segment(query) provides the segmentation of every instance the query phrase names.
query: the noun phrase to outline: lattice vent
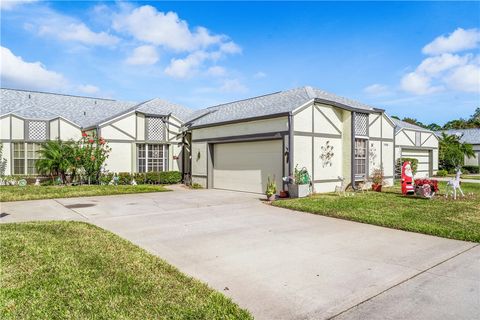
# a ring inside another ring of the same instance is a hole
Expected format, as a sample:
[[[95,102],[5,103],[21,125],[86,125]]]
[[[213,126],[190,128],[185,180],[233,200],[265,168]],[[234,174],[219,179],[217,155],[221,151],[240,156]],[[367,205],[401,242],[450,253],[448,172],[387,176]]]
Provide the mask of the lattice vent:
[[[147,122],[147,140],[154,141],[163,141],[165,140],[165,136],[166,126],[164,121],[162,118],[154,117],[148,117],[146,118]]]
[[[31,140],[46,140],[47,138],[47,123],[43,121],[28,121],[28,139]]]
[[[354,124],[355,131],[355,135],[363,136],[367,136],[368,116],[368,114],[364,113],[356,113],[355,116],[355,126]]]

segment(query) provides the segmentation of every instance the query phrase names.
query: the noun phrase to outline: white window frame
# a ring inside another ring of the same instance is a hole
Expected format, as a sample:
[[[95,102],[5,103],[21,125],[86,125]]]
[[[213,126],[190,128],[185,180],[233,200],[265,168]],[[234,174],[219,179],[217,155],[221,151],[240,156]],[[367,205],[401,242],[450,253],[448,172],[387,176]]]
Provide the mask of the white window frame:
[[[137,144],[136,149],[136,172],[163,172],[168,171],[168,153],[169,145],[167,144],[143,143]],[[153,146],[161,146],[162,157],[157,158],[151,158],[149,154]],[[149,160],[153,160],[151,162],[155,159],[156,161],[162,160],[161,168],[154,166],[162,170],[153,171],[153,166],[154,167],[153,163],[150,163],[149,164]],[[142,145],[144,147],[145,157],[139,158],[139,149]],[[145,160],[144,171],[140,170],[140,160]]]
[[[37,160],[41,158],[37,156],[38,152],[41,148],[42,143],[36,142],[12,142],[12,171],[13,175],[38,175],[35,165],[33,168],[33,172],[28,171],[29,167],[28,162],[32,160]],[[23,160],[23,172],[19,173],[15,172],[15,160]],[[23,157],[15,157],[15,145],[19,144],[23,146]],[[33,157],[29,157],[29,146],[32,146],[33,150],[30,152],[33,152]]]

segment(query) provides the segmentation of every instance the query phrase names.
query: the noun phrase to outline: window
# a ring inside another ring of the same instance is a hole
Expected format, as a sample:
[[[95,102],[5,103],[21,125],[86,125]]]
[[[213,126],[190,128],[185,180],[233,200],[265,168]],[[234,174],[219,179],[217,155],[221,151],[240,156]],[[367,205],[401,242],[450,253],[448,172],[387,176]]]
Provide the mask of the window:
[[[13,146],[13,154],[14,174],[25,174],[25,144],[23,143],[14,143]]]
[[[146,120],[146,139],[150,141],[164,141],[166,137],[166,128],[165,121],[163,118],[155,117],[147,117]]]
[[[168,145],[160,144],[137,144],[137,168],[138,172],[164,171],[166,171],[168,167]]]
[[[31,140],[46,140],[47,138],[47,122],[43,121],[29,121],[27,122],[28,128],[28,139]]]
[[[21,142],[19,143],[13,143],[13,173],[21,175],[33,175],[37,174],[36,166],[36,162],[40,157],[39,151],[41,150],[41,143],[25,143]]]
[[[361,177],[365,176],[366,172],[367,150],[367,140],[365,139],[355,139],[355,145],[354,166],[354,173],[356,177]]]
[[[368,132],[367,127],[368,129],[368,114],[364,113],[354,113],[354,125],[355,135],[360,136],[367,136]]]

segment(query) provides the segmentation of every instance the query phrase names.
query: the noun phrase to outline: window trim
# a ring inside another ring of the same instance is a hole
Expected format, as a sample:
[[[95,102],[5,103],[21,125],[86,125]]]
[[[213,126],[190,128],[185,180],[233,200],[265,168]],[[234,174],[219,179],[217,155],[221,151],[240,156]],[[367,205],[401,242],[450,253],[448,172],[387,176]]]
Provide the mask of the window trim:
[[[360,138],[356,137],[354,140],[354,153],[353,157],[354,161],[354,166],[353,171],[355,180],[363,178],[365,178],[367,175],[368,166],[367,168],[368,155],[368,139]],[[361,157],[357,155],[357,150],[360,148],[357,148],[357,141],[362,142],[364,145],[364,155]],[[363,173],[357,173],[358,164],[357,160],[363,160],[364,162],[363,169]]]
[[[40,159],[40,157],[36,157],[37,153],[41,148],[42,142],[36,141],[18,141],[16,142],[12,142],[11,149],[12,155],[11,160],[12,158],[11,171],[12,175],[28,175],[26,176],[35,175],[39,175],[35,167],[32,173],[29,173],[29,161],[36,160]],[[23,164],[22,168],[23,168],[22,173],[16,173],[15,160],[22,160]],[[15,145],[22,145],[23,157],[16,157],[15,152]],[[29,151],[33,153],[33,157],[29,157],[28,152],[29,154],[28,146],[33,145],[33,150]]]
[[[168,157],[169,151],[169,145],[164,143],[144,143],[136,143],[136,172],[142,173],[151,172],[163,172],[168,171],[169,165],[168,167],[169,155]],[[161,153],[162,151],[162,158],[153,158],[156,159],[161,159],[162,161],[161,170],[157,171],[150,170],[151,166],[149,163],[149,156],[150,146],[162,146]],[[144,147],[145,157],[139,158],[139,149],[140,145]],[[145,172],[140,170],[140,160],[145,160],[144,168]]]

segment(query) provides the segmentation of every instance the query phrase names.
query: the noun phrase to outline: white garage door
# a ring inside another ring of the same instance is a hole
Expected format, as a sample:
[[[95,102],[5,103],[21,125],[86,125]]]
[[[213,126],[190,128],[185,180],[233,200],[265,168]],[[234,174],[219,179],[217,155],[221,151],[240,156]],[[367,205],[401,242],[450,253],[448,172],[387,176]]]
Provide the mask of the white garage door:
[[[407,158],[414,158],[418,160],[417,172],[415,176],[418,177],[426,177],[430,176],[430,150],[408,149],[402,149],[402,157]]]
[[[282,150],[282,144],[281,140],[271,140],[267,141],[229,143],[214,144],[213,181],[213,188],[259,193],[264,193],[265,191],[268,177],[275,176],[277,187],[277,191],[280,191],[282,175],[282,163],[283,159]]]

